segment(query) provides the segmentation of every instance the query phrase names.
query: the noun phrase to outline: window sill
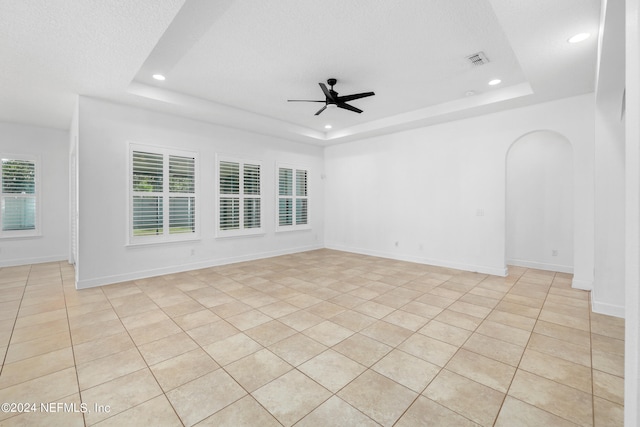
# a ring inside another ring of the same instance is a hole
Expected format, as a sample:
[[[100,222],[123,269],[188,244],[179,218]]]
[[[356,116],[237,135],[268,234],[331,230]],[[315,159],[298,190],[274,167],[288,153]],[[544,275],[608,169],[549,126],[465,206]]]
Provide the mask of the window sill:
[[[286,226],[276,227],[275,233],[283,233],[297,231],[301,231],[310,230],[313,228],[309,225],[304,225],[306,226]]]
[[[237,238],[248,237],[252,237],[256,236],[257,237],[267,235],[263,228],[249,231],[245,230],[224,231],[218,230],[215,236],[216,239]]]
[[[200,236],[193,236],[188,238],[172,239],[164,239],[160,240],[154,239],[148,239],[133,241],[129,241],[124,247],[131,247],[133,248],[138,247],[161,246],[171,244],[176,244],[185,243],[196,242],[201,240]]]
[[[42,238],[43,236],[40,232],[30,233],[23,233],[19,232],[15,234],[13,234],[10,232],[5,232],[2,234],[0,234],[0,240],[14,240],[33,239]]]

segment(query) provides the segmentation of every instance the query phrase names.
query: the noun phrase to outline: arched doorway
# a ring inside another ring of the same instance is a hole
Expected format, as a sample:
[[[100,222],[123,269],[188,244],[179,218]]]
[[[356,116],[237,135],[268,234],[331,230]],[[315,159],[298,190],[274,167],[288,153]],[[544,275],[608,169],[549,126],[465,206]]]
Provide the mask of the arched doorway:
[[[506,264],[569,273],[573,272],[573,157],[570,141],[556,132],[541,130],[526,134],[516,140],[508,150],[506,161]]]

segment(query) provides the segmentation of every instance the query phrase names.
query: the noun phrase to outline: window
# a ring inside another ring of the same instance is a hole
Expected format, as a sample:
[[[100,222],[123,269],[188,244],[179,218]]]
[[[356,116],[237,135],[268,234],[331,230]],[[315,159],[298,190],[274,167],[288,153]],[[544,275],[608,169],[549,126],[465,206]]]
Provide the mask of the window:
[[[196,153],[182,152],[151,147],[131,146],[130,243],[147,243],[167,241],[190,240],[198,237],[196,205],[197,197],[196,187],[197,161]]]
[[[308,182],[309,170],[302,168],[292,167],[284,165],[277,165],[277,220],[276,231],[282,231],[289,230],[306,229],[310,228],[308,213]]]
[[[22,237],[35,236],[39,234],[38,213],[39,208],[38,195],[37,163],[35,159],[21,156],[2,156],[1,171],[0,222],[0,237]]]
[[[260,162],[252,162],[222,157],[218,157],[217,178],[218,220],[217,233],[218,237],[254,234],[259,234],[263,232],[262,225],[262,193],[261,166]]]

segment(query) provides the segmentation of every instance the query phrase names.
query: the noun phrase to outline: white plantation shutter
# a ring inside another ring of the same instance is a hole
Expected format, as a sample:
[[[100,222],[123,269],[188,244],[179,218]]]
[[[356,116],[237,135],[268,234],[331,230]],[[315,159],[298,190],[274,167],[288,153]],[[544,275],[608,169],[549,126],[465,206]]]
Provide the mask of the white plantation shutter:
[[[292,169],[286,168],[279,168],[279,181],[278,194],[281,196],[291,196],[293,195],[292,191],[293,187],[293,178]]]
[[[220,230],[236,230],[240,228],[240,211],[239,207],[240,189],[240,164],[236,162],[231,162],[223,161],[219,163],[219,187],[221,196],[219,202],[220,215],[219,224]]]
[[[231,198],[225,197],[220,199],[220,230],[236,230],[240,228],[239,217],[240,219],[239,198]]]
[[[277,209],[278,209],[276,230],[280,231],[309,228],[308,209],[308,170],[306,169],[283,165],[277,165]]]
[[[246,164],[244,166],[244,179],[243,184],[244,192],[245,196],[256,195],[260,195],[260,165]]]
[[[246,162],[241,160],[218,157],[218,186],[217,190],[219,211],[217,233],[218,237],[262,233],[261,211],[262,187],[261,166],[259,162]]]
[[[304,225],[308,224],[308,211],[307,178],[308,172],[305,170],[296,169],[296,225]]]
[[[261,228],[261,196],[260,165],[250,164],[244,164],[244,178],[243,182],[244,194],[244,228],[248,229]]]
[[[133,151],[132,158],[133,177],[132,181],[133,187],[133,236],[163,235],[164,230],[164,221],[163,217],[164,197],[163,172],[164,168],[163,155],[161,154],[138,151]]]
[[[279,213],[278,217],[280,226],[286,226],[293,225],[293,204],[291,198],[279,198]]]
[[[296,170],[296,196],[301,197],[307,197],[307,170]]]
[[[239,175],[240,164],[235,162],[220,161],[219,165],[220,193],[227,195],[239,195],[240,181],[240,173]]]
[[[169,158],[169,230],[170,234],[174,234],[195,233],[195,210],[196,206],[195,193],[195,159],[192,157],[186,157],[170,155]]]
[[[296,201],[296,225],[300,225],[307,224],[308,219],[307,208],[307,199],[298,198]]]
[[[1,225],[0,236],[33,235],[37,227],[37,213],[36,164],[35,160],[2,158],[1,169],[0,221]]]
[[[293,225],[293,169],[280,167],[282,168],[278,168],[278,191],[279,197],[278,204],[279,208],[278,221],[279,226],[288,226]]]
[[[186,238],[193,238],[197,236],[196,221],[197,196],[196,191],[196,155],[158,148],[146,147],[142,149],[132,146],[131,157],[131,219],[130,242],[134,243],[182,240]]]

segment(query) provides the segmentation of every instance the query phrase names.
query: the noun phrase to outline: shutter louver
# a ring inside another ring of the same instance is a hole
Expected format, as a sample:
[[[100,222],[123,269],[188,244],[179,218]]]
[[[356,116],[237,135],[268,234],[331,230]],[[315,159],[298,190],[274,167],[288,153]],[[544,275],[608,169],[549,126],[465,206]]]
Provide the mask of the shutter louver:
[[[300,225],[307,224],[307,199],[297,199],[296,202],[296,225]]]
[[[279,171],[279,196],[290,196],[294,193],[292,191],[293,186],[292,183],[293,178],[292,173],[292,169],[280,168]]]
[[[279,201],[279,225],[284,226],[293,225],[293,214],[292,210],[293,206],[292,199],[288,198],[281,198]]]
[[[260,197],[261,191],[261,187],[260,166],[253,164],[243,164],[243,174],[244,180],[243,184],[244,190],[244,225],[244,229],[261,228],[261,201]]]
[[[140,236],[159,235],[163,234],[163,154],[133,151],[133,189],[134,193],[158,193],[146,195],[134,194],[133,201],[133,236]]]
[[[232,194],[236,195],[239,194],[240,182],[239,167],[239,163],[227,162],[220,162],[219,171],[220,183],[219,181],[220,194]]]
[[[279,199],[279,225],[282,226],[293,225],[293,197],[281,197],[284,196],[293,196],[293,170],[286,168],[279,168],[279,196],[281,196]]]
[[[195,193],[195,158],[176,156],[171,155],[169,158],[169,191],[171,194],[169,200],[169,234],[195,233],[195,197],[187,195]],[[180,192],[180,196],[176,195]]]
[[[307,170],[296,170],[296,196],[301,197],[307,197]]]
[[[170,234],[191,233],[195,233],[195,197],[170,197],[169,204],[169,230]]]
[[[163,234],[163,196],[133,196],[133,232],[134,236],[140,236],[159,235]]]
[[[149,153],[134,151],[133,154],[133,190],[136,192],[156,192],[161,193],[163,190],[163,158],[162,154]]]
[[[235,198],[220,198],[220,230],[235,230],[239,229],[240,220],[239,213],[239,199]]]
[[[182,193],[195,193],[195,159],[191,158],[175,156],[169,156],[169,178],[170,182],[169,187],[169,192]]]
[[[246,198],[244,201],[244,228],[261,228],[261,211],[260,206],[261,206],[259,198]]]
[[[2,199],[0,205],[3,231],[35,230],[36,226],[36,201],[35,162],[31,161],[20,160],[2,159]]]
[[[244,195],[260,195],[260,166],[258,165],[244,164]]]

